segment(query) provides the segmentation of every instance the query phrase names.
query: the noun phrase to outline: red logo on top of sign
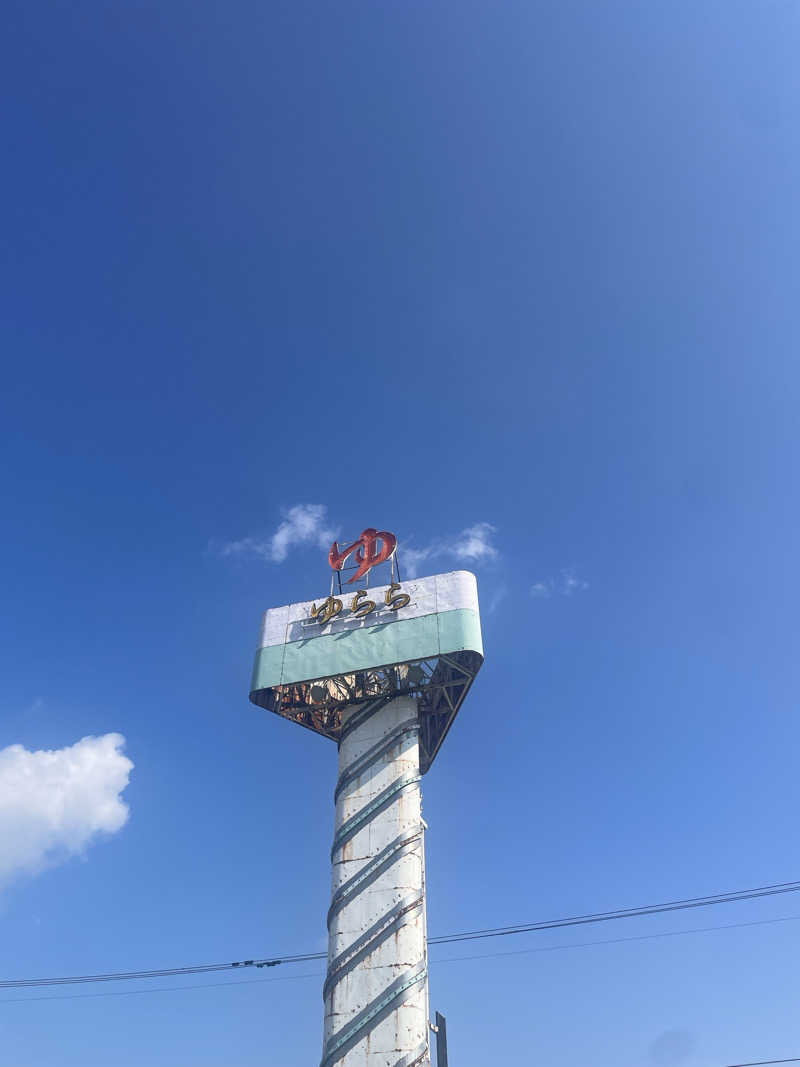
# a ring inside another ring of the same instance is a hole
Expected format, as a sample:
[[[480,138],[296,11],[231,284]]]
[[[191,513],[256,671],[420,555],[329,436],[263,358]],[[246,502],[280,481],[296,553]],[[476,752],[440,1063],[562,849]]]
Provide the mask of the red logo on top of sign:
[[[350,545],[339,550],[338,542],[334,542],[329,553],[329,563],[334,570],[341,571],[348,557],[355,550],[355,557],[358,567],[354,575],[348,581],[348,585],[363,577],[373,567],[388,560],[394,553],[397,543],[395,535],[386,531],[379,531],[373,528],[366,528],[358,539]]]

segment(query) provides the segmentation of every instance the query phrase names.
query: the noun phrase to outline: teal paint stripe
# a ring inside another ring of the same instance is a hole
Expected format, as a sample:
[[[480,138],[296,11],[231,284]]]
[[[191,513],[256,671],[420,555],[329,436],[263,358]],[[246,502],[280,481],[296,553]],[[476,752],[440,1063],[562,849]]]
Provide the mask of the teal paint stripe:
[[[354,780],[367,772],[377,760],[387,752],[398,745],[405,736],[418,733],[420,728],[418,719],[414,718],[401,723],[396,727],[384,738],[349,765],[339,777],[334,794],[334,802],[338,801],[339,796],[344,788]]]
[[[372,1029],[388,1011],[392,1010],[406,999],[403,994],[417,984],[427,979],[427,968],[423,960],[409,976],[402,976],[394,981],[380,996],[371,1002],[354,1017],[349,1024],[331,1035],[325,1047],[320,1067],[331,1067],[339,1059],[343,1058],[347,1051]]]
[[[323,988],[323,1001],[327,998],[330,992],[361,962],[374,952],[387,938],[407,924],[409,915],[424,906],[424,895],[416,896],[409,894],[383,915],[345,950],[329,964]]]
[[[341,847],[354,837],[364,826],[368,824],[393,801],[396,795],[409,786],[419,782],[422,776],[418,774],[406,774],[379,793],[353,816],[344,822],[335,835],[330,854],[331,862],[333,862],[337,849]]]
[[[257,652],[251,684],[251,692],[276,686],[352,673],[359,670],[424,659],[463,650],[472,650],[483,654],[479,614],[469,609],[456,609],[406,620],[402,619],[357,629],[313,637],[282,645],[263,648]]]
[[[443,654],[459,651],[469,650],[477,652],[483,657],[483,646],[479,614],[474,611],[467,609],[458,609],[451,611],[436,614],[439,639],[439,651]]]
[[[391,698],[388,696],[384,695],[368,703],[359,705],[357,711],[347,719],[346,723],[341,728],[339,732],[339,746],[344,741],[347,736],[360,726],[368,719]]]
[[[438,634],[435,614],[408,620],[399,620],[381,625],[346,631],[287,644],[285,648],[282,679],[283,683],[313,678],[327,677],[391,663],[401,662],[423,656],[422,648],[430,655],[438,652]]]
[[[368,885],[399,859],[409,853],[423,833],[421,828],[406,831],[397,837],[385,848],[370,860],[352,877],[340,885],[333,895],[326,922],[329,931],[332,918]]]
[[[279,684],[282,674],[285,645],[276,645],[263,648],[257,652],[252,673],[250,687],[251,693],[260,689],[271,688]]]
[[[429,1050],[428,1042],[425,1041],[414,1051],[397,1063],[394,1067],[422,1067],[423,1061],[427,1058]]]

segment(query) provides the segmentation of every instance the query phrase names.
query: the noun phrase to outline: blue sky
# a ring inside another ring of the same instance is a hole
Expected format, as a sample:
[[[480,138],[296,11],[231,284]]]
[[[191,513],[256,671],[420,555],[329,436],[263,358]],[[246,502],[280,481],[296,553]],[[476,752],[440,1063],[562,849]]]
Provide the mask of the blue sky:
[[[0,50],[2,166],[2,579],[5,631],[0,647],[0,974],[19,978],[171,966],[323,949],[336,748],[247,704],[248,678],[262,610],[324,591],[330,572],[316,538],[272,540],[294,507],[316,507],[320,529],[392,529],[423,571],[472,564],[483,604],[486,664],[425,783],[431,935],[639,904],[797,879],[797,618],[799,252],[798,6],[790,0],[720,0],[366,4],[63,3],[11,0]],[[791,896],[701,912],[432,951],[431,1006],[447,1014],[452,1063],[704,1067],[800,1054],[795,993],[800,903]],[[321,979],[314,964],[245,986],[0,1004],[2,1059],[15,1067],[306,1066],[321,1054]],[[782,923],[586,947],[577,943],[786,917]],[[49,774],[60,783],[63,808],[53,815]],[[458,555],[477,528],[484,552]],[[553,947],[455,963],[452,958]],[[225,552],[248,537],[263,550]]]

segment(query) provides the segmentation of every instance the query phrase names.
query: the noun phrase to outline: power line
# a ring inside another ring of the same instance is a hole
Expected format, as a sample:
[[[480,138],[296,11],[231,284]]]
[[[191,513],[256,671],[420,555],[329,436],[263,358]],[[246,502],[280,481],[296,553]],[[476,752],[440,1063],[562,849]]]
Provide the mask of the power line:
[[[750,1063],[729,1065],[727,1067],[764,1067],[764,1065],[782,1064],[789,1063],[795,1063],[800,1062],[800,1057],[796,1058],[765,1061],[755,1061]]]
[[[430,962],[441,964],[500,958],[519,955],[546,953],[573,949],[620,944],[726,930],[760,926],[800,920],[799,915],[739,923],[728,924],[674,931],[664,931],[653,934],[556,945],[475,955],[437,958]],[[136,990],[120,990],[98,993],[60,994],[43,996],[7,998],[0,999],[0,1004],[100,998],[219,988],[231,988],[248,985],[299,980],[313,978],[322,979],[325,971],[269,978],[243,979],[235,981],[152,988]],[[745,1064],[730,1067],[756,1067],[756,1065]],[[794,1061],[764,1061],[765,1063]]]
[[[429,938],[428,943],[432,945],[476,940],[632,918],[749,900],[800,891],[800,882],[790,882],[657,904],[530,923],[458,933]],[[232,962],[137,971],[38,979],[20,979],[0,981],[0,989],[27,988],[118,981],[212,973],[242,968],[270,968],[280,965],[326,959],[328,954],[320,952],[261,958]]]
[[[479,960],[527,954],[545,953],[580,948],[621,944],[649,940],[677,937],[686,935],[767,925],[800,920],[800,915],[796,915],[741,923],[728,924],[674,931],[665,931],[653,934],[592,941],[588,942],[572,943],[476,955],[441,958],[431,961],[438,964],[451,962]]]
[[[21,997],[0,999],[0,1004],[9,1003],[19,1003],[84,999],[91,999],[161,993],[170,993],[179,991],[218,988],[232,988],[246,985],[263,984],[274,982],[282,982],[324,977],[324,972],[315,972],[298,975],[288,975],[271,978],[249,979],[234,981],[152,988],[133,990],[120,990],[98,993],[63,994],[29,997]]]
[[[587,924],[626,918],[632,918],[709,906],[724,903],[730,903],[800,891],[800,882],[791,882],[747,890],[726,892],[705,897],[691,898],[654,905],[572,917],[563,919],[481,930],[429,939],[430,944],[464,941]]]

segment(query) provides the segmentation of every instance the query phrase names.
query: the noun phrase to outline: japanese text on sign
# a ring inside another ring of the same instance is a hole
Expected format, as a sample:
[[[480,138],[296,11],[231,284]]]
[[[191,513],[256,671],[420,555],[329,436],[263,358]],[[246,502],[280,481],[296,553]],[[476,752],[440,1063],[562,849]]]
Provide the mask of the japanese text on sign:
[[[343,611],[344,605],[343,600],[332,595],[319,605],[314,602],[311,608],[311,618],[323,625],[329,622]],[[367,590],[362,589],[355,594],[349,604],[350,617],[360,619],[365,618],[377,608],[375,601],[367,599]],[[400,592],[401,588],[400,583],[392,583],[387,589],[384,599],[385,606],[391,611],[396,611],[406,606],[410,601],[410,595]]]

